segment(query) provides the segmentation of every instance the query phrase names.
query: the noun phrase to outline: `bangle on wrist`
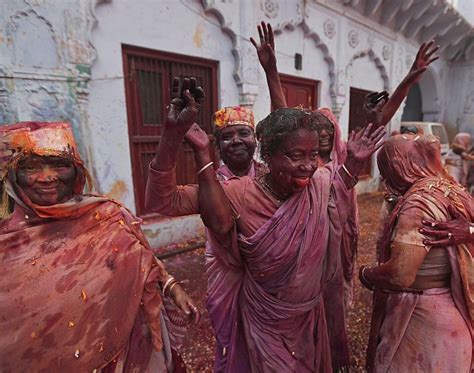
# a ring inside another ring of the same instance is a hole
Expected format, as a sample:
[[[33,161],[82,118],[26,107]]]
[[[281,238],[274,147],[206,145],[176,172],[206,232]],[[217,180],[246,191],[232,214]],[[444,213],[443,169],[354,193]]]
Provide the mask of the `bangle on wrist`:
[[[180,283],[177,281],[176,281],[174,282],[169,286],[168,295],[169,296],[171,296],[173,287],[178,284]]]
[[[362,284],[368,289],[373,291],[374,289],[375,291],[375,286],[367,279],[365,275],[365,271],[367,270],[367,266],[362,266],[360,269],[360,275],[359,277]]]
[[[198,176],[206,170],[206,169],[214,164],[214,162],[210,161],[212,162],[210,162],[205,165],[197,172],[197,176]]]
[[[342,168],[346,174],[350,177],[355,184],[357,184],[358,180],[358,179],[351,174],[345,165],[346,164],[342,164]]]
[[[169,276],[164,285],[162,289],[162,291],[165,296],[167,296],[167,291],[173,284],[177,282],[175,278],[173,276]]]

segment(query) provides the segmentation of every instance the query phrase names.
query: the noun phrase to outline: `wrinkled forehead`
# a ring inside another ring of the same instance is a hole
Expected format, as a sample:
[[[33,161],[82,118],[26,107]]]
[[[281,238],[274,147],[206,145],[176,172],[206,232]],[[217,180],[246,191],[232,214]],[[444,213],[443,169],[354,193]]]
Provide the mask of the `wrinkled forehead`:
[[[254,134],[254,128],[245,124],[233,124],[235,125],[228,126],[223,128],[218,131],[222,135],[233,133],[237,133],[242,131],[249,132],[253,134]]]

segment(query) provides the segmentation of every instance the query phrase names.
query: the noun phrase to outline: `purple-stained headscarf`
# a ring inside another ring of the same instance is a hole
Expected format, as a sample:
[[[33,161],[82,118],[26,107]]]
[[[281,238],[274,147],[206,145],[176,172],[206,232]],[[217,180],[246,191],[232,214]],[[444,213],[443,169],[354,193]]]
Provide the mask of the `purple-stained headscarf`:
[[[334,133],[333,144],[331,152],[331,160],[335,161],[337,165],[343,164],[347,156],[347,152],[346,145],[342,140],[341,131],[339,124],[336,117],[332,111],[328,108],[318,108],[315,112],[322,114],[326,118],[327,118],[334,127]]]

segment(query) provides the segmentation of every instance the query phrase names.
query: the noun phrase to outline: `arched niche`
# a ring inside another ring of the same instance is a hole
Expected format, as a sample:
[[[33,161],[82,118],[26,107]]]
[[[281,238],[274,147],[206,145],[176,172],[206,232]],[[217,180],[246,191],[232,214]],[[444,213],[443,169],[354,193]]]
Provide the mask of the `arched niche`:
[[[19,12],[12,16],[7,28],[13,46],[12,61],[12,65],[40,68],[54,69],[60,66],[60,56],[54,31],[51,23],[31,9]]]

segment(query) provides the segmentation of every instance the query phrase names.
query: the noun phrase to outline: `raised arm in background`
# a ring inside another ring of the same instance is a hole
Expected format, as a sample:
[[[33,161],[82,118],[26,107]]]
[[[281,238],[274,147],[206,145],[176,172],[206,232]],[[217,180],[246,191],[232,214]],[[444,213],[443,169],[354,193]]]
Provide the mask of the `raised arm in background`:
[[[434,53],[439,49],[439,45],[434,45],[434,40],[423,43],[420,47],[412,66],[405,77],[390,97],[383,107],[379,124],[381,126],[385,126],[392,118],[400,106],[407,96],[411,87],[420,80],[422,75],[427,69],[430,64],[438,59],[440,57],[438,56],[433,57]],[[372,119],[368,119],[367,122],[377,123]]]
[[[274,36],[272,28],[270,24],[266,24],[262,20],[261,25],[257,26],[260,40],[260,44],[259,46],[251,36],[250,40],[256,50],[261,65],[264,69],[270,93],[271,103],[274,110],[288,106],[283,92],[277,67],[277,63],[275,51]]]
[[[216,177],[211,160],[209,142],[206,134],[197,138],[192,133],[198,133],[204,132],[195,123],[200,106],[200,102],[204,97],[204,91],[198,86],[194,78],[183,80],[181,86],[178,78],[174,78],[172,86],[172,98],[157,152],[150,166],[152,170],[165,174],[169,173],[167,183],[174,183],[171,193],[164,198],[180,200],[179,191],[176,185],[175,168],[178,153],[185,137],[193,148],[198,174],[198,210],[206,226],[217,234],[224,234],[230,231],[233,226],[232,212],[229,201]],[[147,185],[147,194],[153,194],[153,190]],[[186,198],[195,198],[195,194],[189,193]],[[149,175],[148,183],[159,188],[160,184],[151,184]],[[153,200],[152,196],[147,196],[147,203]],[[186,135],[191,128],[192,134]],[[185,188],[181,192],[186,193]]]

